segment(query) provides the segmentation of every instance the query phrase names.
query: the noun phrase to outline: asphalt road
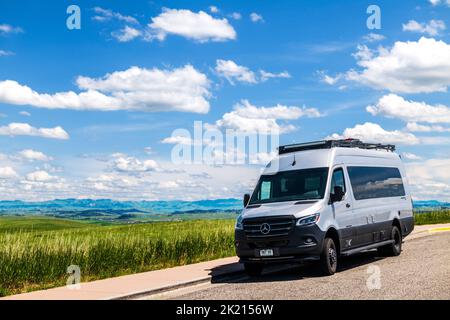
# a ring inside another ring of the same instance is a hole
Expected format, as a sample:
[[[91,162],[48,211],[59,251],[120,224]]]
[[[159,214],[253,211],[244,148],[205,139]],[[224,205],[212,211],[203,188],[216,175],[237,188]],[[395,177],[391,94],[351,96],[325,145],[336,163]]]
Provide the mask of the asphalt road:
[[[209,283],[173,292],[157,297],[146,297],[150,299],[282,299],[432,299],[450,299],[450,232],[442,232],[415,239],[407,240],[403,245],[403,251],[399,257],[378,257],[375,251],[362,253],[351,257],[341,258],[340,265],[336,274],[330,277],[322,277],[312,265],[304,266],[265,275],[251,279],[245,276],[215,283]]]

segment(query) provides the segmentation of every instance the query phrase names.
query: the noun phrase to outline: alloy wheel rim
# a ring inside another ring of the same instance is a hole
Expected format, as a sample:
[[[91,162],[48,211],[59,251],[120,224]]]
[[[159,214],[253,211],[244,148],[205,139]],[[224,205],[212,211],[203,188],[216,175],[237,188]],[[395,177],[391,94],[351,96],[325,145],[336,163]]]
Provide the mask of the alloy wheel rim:
[[[333,247],[332,249],[331,246],[328,251],[329,257],[329,261],[331,266],[334,267],[337,261],[337,256],[336,252]]]
[[[397,231],[395,231],[394,236],[394,246],[395,246],[398,251],[400,247],[400,239],[399,232]]]

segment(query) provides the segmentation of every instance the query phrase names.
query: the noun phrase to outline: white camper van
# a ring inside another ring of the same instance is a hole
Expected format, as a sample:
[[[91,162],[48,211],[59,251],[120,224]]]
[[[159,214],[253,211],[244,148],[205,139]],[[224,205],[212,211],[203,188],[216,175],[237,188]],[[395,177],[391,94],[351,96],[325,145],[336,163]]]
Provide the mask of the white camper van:
[[[412,203],[402,162],[393,145],[369,144],[355,139],[323,141],[279,147],[279,155],[268,164],[260,178],[252,195],[244,195],[244,208],[237,220],[235,230],[235,246],[237,254],[249,275],[259,275],[265,264],[277,262],[290,262],[317,261],[324,273],[329,276],[336,272],[339,257],[353,254],[365,250],[377,248],[380,254],[396,256],[401,253],[402,239],[414,229]]]

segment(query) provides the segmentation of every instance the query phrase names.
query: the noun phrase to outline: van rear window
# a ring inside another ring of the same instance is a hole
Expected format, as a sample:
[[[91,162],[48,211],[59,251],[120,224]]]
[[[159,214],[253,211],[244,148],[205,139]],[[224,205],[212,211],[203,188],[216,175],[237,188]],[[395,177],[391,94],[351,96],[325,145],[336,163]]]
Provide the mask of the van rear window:
[[[354,196],[356,200],[393,197],[402,196],[406,195],[401,175],[398,168],[386,167],[365,167],[355,166],[347,168]]]

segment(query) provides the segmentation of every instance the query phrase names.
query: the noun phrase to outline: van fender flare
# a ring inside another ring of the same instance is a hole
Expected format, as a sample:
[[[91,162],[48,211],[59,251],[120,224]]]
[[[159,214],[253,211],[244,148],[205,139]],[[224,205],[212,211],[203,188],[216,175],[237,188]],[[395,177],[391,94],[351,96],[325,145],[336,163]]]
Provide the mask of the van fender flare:
[[[339,255],[341,251],[341,242],[340,244],[341,237],[339,232],[337,228],[333,225],[330,225],[324,235],[324,239],[328,237],[332,238],[335,243],[336,248],[338,252]]]

